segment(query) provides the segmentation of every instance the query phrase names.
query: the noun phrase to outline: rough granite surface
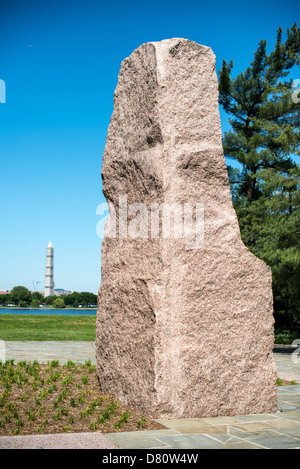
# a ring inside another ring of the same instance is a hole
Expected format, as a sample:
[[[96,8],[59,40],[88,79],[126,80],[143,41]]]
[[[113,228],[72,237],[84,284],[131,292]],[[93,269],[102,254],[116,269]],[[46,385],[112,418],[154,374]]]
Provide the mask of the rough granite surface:
[[[263,262],[250,253],[241,240],[238,222],[232,203],[222,144],[221,128],[218,105],[218,85],[215,67],[215,56],[210,48],[185,39],[174,38],[160,42],[143,44],[122,62],[114,99],[114,109],[108,131],[102,170],[104,196],[114,206],[118,215],[119,195],[126,195],[128,204],[143,203],[150,209],[152,203],[201,203],[204,207],[204,244],[198,249],[187,249],[186,239],[140,238],[126,238],[123,232],[114,239],[107,235],[111,222],[110,211],[102,247],[102,272],[97,319],[96,342],[97,373],[102,391],[114,395],[122,401],[141,409],[152,418],[190,418],[276,412],[276,368],[273,357],[274,327],[271,271]]]

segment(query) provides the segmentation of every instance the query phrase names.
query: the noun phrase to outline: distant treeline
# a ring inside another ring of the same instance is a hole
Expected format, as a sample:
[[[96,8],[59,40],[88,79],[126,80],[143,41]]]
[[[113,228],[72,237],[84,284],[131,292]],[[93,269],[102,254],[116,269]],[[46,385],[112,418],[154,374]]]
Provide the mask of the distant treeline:
[[[4,306],[9,305],[14,305],[18,307],[29,307],[38,308],[40,304],[44,304],[58,308],[71,307],[89,307],[97,305],[97,295],[89,292],[73,292],[72,294],[65,296],[55,296],[57,295],[49,296],[44,298],[42,294],[38,292],[30,292],[25,286],[17,286],[12,289],[11,293],[0,295],[0,305]]]

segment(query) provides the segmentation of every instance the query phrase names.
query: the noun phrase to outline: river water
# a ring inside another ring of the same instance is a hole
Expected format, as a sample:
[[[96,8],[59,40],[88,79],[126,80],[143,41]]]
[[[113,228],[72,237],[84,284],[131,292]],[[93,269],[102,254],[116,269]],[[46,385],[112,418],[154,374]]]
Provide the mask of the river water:
[[[23,315],[69,315],[80,316],[78,315],[85,316],[96,316],[96,310],[88,309],[75,309],[77,310],[71,309],[50,309],[46,308],[34,309],[28,309],[22,308],[18,309],[6,308],[0,308],[0,314]]]

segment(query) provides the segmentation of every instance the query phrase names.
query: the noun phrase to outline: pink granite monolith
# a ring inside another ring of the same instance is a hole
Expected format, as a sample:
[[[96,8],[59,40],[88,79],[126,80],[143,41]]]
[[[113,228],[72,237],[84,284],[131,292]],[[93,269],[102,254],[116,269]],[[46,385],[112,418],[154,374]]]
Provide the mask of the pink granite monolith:
[[[96,347],[97,369],[101,391],[142,410],[147,416],[159,418],[189,418],[276,412],[276,369],[273,357],[274,327],[271,270],[251,253],[242,242],[237,218],[233,208],[223,150],[218,103],[218,86],[214,55],[211,49],[188,40],[174,38],[158,42],[143,44],[122,62],[114,99],[114,109],[108,131],[102,170],[104,195],[111,206],[102,247],[101,281],[96,331]]]

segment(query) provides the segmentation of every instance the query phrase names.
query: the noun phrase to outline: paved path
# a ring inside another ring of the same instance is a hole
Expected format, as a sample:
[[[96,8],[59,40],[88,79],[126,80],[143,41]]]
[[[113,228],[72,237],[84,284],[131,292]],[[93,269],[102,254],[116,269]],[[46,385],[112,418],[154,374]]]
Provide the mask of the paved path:
[[[282,379],[288,380],[289,381],[294,380],[300,384],[300,355],[295,355],[287,353],[275,353],[274,356],[278,372],[278,376]],[[293,359],[298,362],[299,363],[294,363]]]
[[[88,360],[91,360],[94,365],[96,363],[95,356],[95,342],[75,341],[0,341],[0,359],[3,361],[7,359],[13,359],[16,361],[32,361],[36,360],[42,363],[47,363],[48,361],[57,360],[62,364],[64,364],[68,361],[72,361],[78,363],[84,363]]]
[[[119,449],[111,440],[101,433],[100,432],[90,433],[59,434],[51,435],[28,435],[18,436],[0,437],[0,449],[88,449]]]
[[[162,449],[166,450],[171,449],[290,449],[300,449],[300,386],[283,386],[278,388],[278,412],[273,414],[191,419],[157,420],[168,429],[164,430],[139,432],[115,433],[107,434],[111,441],[118,445],[122,449]]]

